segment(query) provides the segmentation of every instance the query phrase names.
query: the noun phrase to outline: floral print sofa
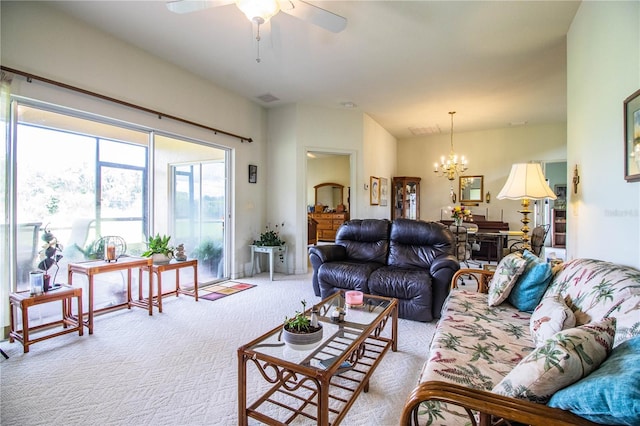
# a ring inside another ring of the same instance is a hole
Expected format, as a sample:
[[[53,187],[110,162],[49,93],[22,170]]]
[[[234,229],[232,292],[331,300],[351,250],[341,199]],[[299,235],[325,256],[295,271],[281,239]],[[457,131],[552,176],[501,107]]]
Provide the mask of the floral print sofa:
[[[505,257],[494,271],[462,269],[452,279],[452,290],[444,306],[418,385],[408,397],[400,424],[455,425],[494,424],[501,419],[520,424],[544,425],[557,424],[640,424],[640,271],[600,260],[576,259],[553,268],[526,251],[525,255],[513,254]],[[531,280],[531,272],[536,269],[538,274]],[[457,285],[464,276],[466,285]],[[478,292],[469,284],[478,283]]]

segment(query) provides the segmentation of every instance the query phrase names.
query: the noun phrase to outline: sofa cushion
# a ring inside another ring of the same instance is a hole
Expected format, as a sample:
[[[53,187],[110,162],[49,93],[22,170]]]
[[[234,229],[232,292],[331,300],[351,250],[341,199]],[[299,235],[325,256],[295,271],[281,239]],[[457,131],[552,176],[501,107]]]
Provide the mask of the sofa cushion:
[[[487,294],[458,289],[451,291],[442,311],[442,317],[439,322],[429,350],[429,356],[420,375],[419,383],[433,380],[462,385],[475,389],[489,391],[509,373],[521,360],[535,349],[529,334],[529,326],[530,314],[519,312],[507,303],[494,307],[488,306]],[[419,424],[431,424],[428,419],[439,419],[436,423],[449,426],[468,425],[469,420],[464,410],[460,407],[442,402],[429,401],[422,404]]]
[[[586,376],[600,365],[611,351],[615,334],[616,318],[608,318],[596,323],[592,323],[566,330],[561,331],[523,359],[503,380],[494,387],[493,392],[504,395],[546,404],[554,393]]]
[[[442,312],[442,318],[439,322],[429,351],[430,357],[421,374],[420,381],[436,380],[459,384],[482,390],[490,390],[499,382],[527,355],[535,349],[529,334],[530,314],[519,312],[508,304],[492,307],[487,305],[487,294],[457,289],[451,291]]]
[[[510,292],[516,281],[526,267],[526,261],[519,252],[515,252],[508,255],[501,259],[489,284],[488,299],[489,306],[496,306],[506,300]]]
[[[344,262],[331,262],[322,264],[318,270],[319,285],[322,298],[328,297],[339,289],[357,290],[365,293],[369,293],[368,281],[370,276],[373,271],[383,266],[377,263],[363,263],[343,261]]]
[[[547,290],[547,294],[562,293],[568,305],[574,307],[578,325],[582,325],[585,321],[592,322],[611,316],[616,317],[616,335],[614,347],[634,336],[640,335],[640,316],[637,308],[640,304],[640,271],[631,267],[627,267],[604,261],[589,259],[574,259],[564,264],[562,270],[556,274]]]
[[[615,348],[599,368],[583,379],[555,393],[549,402],[549,406],[570,411],[586,419],[597,423],[615,425],[640,425],[640,336],[626,341]]]
[[[531,317],[530,324],[530,333],[537,347],[543,346],[547,339],[551,338],[558,332],[575,326],[576,320],[572,311],[566,304],[561,294],[556,294],[544,298],[535,309]]]
[[[552,271],[551,264],[543,261],[528,250],[524,250],[523,257],[527,263],[524,271],[515,283],[508,296],[507,301],[520,310],[527,312],[532,312],[537,306],[545,292],[549,284],[552,277]]]
[[[396,298],[398,299],[398,313],[400,317],[420,321],[430,321],[433,319],[432,310],[432,279],[428,270],[422,269],[416,269],[400,268],[389,266],[379,268],[372,272],[368,282],[370,294]]]
[[[387,220],[375,219],[353,219],[342,224],[339,228],[336,234],[336,244],[345,247],[347,259],[359,262],[374,262],[380,264],[386,264],[389,247],[389,237],[391,222]]]
[[[452,254],[455,245],[453,236],[441,223],[420,221],[405,219],[395,219],[391,227],[390,238],[390,249],[387,264],[391,266],[406,268],[423,268],[428,271],[436,258],[445,254]]]

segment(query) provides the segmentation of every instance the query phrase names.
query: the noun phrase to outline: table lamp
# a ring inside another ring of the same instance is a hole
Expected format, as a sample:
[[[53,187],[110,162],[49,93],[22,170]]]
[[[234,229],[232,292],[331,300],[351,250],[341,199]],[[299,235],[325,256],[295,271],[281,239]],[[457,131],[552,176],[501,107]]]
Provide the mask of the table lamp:
[[[522,210],[518,210],[523,216],[522,220],[523,226],[521,229],[523,245],[525,249],[532,250],[529,241],[529,229],[528,224],[530,221],[527,215],[532,212],[529,209],[529,203],[530,199],[537,200],[548,198],[555,200],[557,197],[546,182],[540,164],[536,163],[519,163],[513,164],[507,180],[503,188],[497,196],[498,199],[522,200],[521,202]]]

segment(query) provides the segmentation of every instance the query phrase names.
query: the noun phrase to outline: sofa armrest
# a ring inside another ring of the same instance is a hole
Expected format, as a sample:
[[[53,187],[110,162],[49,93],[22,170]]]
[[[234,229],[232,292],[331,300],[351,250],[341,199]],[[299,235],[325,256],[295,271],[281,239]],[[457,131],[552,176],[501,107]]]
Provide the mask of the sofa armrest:
[[[456,272],[452,278],[451,283],[451,288],[454,289],[458,287],[459,282],[463,279],[470,279],[476,282],[477,286],[477,291],[481,293],[488,293],[489,282],[494,274],[494,270],[476,269],[461,269]]]
[[[335,261],[345,260],[347,255],[345,247],[341,245],[321,245],[317,246],[313,246],[309,248],[309,256],[316,255],[320,263],[320,264],[328,262]]]
[[[309,248],[309,259],[313,268],[312,285],[316,296],[320,297],[321,295],[318,278],[318,270],[323,263],[340,260],[345,260],[347,256],[345,247],[340,245],[321,245],[319,246],[313,246]]]
[[[409,396],[404,406],[400,422],[401,426],[419,425],[418,412],[422,403],[428,401],[438,401],[462,407],[470,417],[470,424],[489,425],[494,423],[490,420],[503,419],[530,425],[566,425],[593,426],[597,424],[566,411],[527,401],[495,394],[491,392],[474,389],[454,384],[437,381],[430,381],[419,384]],[[473,419],[473,412],[479,413],[479,422]]]

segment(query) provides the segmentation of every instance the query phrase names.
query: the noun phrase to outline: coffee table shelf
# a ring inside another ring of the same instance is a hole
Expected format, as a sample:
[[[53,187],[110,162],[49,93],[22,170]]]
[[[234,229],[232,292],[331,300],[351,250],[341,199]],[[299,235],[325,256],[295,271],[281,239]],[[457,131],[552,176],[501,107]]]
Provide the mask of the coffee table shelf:
[[[368,391],[370,377],[388,350],[397,351],[397,301],[394,299],[365,295],[365,307],[348,309],[345,322],[333,323],[330,318],[330,309],[337,305],[344,306],[344,293],[337,293],[318,304],[321,314],[319,319],[324,329],[323,341],[315,348],[305,351],[293,350],[280,341],[281,325],[238,349],[238,379],[239,423],[246,426],[250,417],[266,424],[289,424],[295,421],[312,421],[320,425],[339,424],[360,393]],[[249,371],[258,372],[263,381],[262,387],[251,384],[252,395],[248,395],[247,380]],[[382,334],[388,324],[391,328],[390,333]],[[247,405],[249,397],[255,397],[252,403]],[[349,362],[350,367],[343,367],[344,361]]]

